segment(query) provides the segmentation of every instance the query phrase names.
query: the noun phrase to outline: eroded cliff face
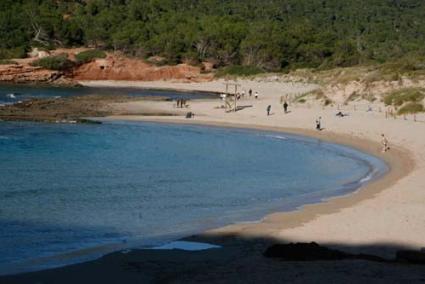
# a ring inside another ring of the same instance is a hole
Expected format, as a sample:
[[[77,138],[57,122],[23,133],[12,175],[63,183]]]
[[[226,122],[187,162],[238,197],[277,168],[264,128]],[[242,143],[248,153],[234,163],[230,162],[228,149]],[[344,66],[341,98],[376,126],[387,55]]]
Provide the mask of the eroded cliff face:
[[[201,74],[201,68],[185,64],[181,64],[174,66],[160,66],[160,67],[150,64],[138,59],[133,59],[120,56],[109,55],[104,59],[98,59],[75,69],[73,73],[73,78],[76,80],[116,80],[139,81],[177,80],[184,81],[204,81],[212,79],[212,75]]]
[[[11,64],[9,65],[0,65],[0,82],[13,83],[49,83],[60,82],[64,83],[69,80],[63,78],[64,74],[62,72],[56,71],[46,70],[39,67],[34,67],[29,65],[17,64]]]
[[[72,70],[65,72],[49,70],[32,66],[31,63],[38,58],[31,58],[14,60],[17,64],[0,65],[0,82],[15,83],[46,83],[66,85],[75,84],[79,81],[84,80],[114,80],[137,81],[147,81],[170,80],[193,82],[208,81],[213,79],[212,73],[208,74],[202,74],[200,67],[193,66],[186,64],[181,64],[174,66],[156,66],[139,59],[128,58],[121,55],[109,54],[105,59],[98,59],[76,67]],[[75,60],[75,50],[62,50],[50,52],[54,56],[56,53],[67,54],[70,60]]]

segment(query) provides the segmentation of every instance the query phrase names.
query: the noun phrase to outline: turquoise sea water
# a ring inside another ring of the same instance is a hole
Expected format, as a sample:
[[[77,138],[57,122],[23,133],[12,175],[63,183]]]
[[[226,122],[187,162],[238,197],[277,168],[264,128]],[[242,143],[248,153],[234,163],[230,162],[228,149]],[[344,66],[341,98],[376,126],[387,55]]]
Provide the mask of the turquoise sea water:
[[[27,261],[112,244],[150,246],[208,229],[236,222],[258,220],[268,213],[281,210],[292,210],[306,203],[318,202],[324,198],[351,192],[370,179],[383,174],[388,168],[381,160],[352,149],[307,138],[279,133],[209,127],[169,125],[148,123],[111,122],[100,125],[76,125],[21,123],[1,122],[0,130],[0,273],[9,273]]]

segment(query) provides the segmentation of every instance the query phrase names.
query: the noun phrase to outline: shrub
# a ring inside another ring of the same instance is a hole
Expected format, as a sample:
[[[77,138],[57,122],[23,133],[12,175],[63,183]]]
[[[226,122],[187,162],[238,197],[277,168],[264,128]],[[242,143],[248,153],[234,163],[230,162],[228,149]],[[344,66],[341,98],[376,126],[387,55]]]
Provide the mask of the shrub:
[[[67,55],[63,54],[64,55],[51,56],[39,59],[34,61],[31,65],[40,67],[51,70],[57,70],[62,71],[67,70],[73,67],[74,66],[74,62],[70,61],[67,57]]]
[[[406,104],[403,107],[398,110],[398,115],[407,114],[411,113],[411,114],[420,112],[424,112],[424,107],[421,103],[411,102]]]
[[[233,65],[235,66],[230,66],[222,68],[217,72],[216,76],[218,77],[222,77],[227,75],[236,76],[250,76],[262,73],[264,73],[264,72],[261,68],[254,66],[249,66]]]
[[[104,58],[107,56],[105,52],[100,50],[88,50],[79,53],[76,55],[76,59],[78,64],[82,64],[90,62],[98,58]]]
[[[0,59],[0,65],[16,65],[17,63],[16,61],[5,59]]]
[[[328,98],[327,97],[324,101],[324,106],[327,106],[332,104],[332,100],[331,100]]]
[[[26,53],[26,48],[22,46],[21,47],[17,47],[10,49],[0,49],[0,59],[4,59],[19,58],[25,58],[27,54]]]

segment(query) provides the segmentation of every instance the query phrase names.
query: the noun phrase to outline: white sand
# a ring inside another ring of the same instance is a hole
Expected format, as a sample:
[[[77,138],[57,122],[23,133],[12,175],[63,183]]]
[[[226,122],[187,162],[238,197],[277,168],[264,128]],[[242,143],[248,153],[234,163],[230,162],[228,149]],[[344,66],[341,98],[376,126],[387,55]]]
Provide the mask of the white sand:
[[[330,202],[320,206],[308,206],[301,211],[294,214],[274,214],[266,218],[262,224],[241,224],[212,231],[211,233],[238,232],[243,235],[270,236],[284,240],[307,241],[314,241],[325,244],[340,244],[356,247],[363,247],[381,245],[400,245],[418,249],[425,246],[425,123],[399,119],[385,119],[384,114],[359,111],[351,112],[348,117],[340,118],[335,116],[336,109],[318,107],[289,107],[290,113],[284,115],[279,96],[309,91],[317,86],[312,85],[272,82],[238,81],[246,91],[250,88],[260,93],[259,101],[253,98],[240,100],[239,105],[253,106],[234,113],[225,113],[223,109],[214,108],[222,104],[219,100],[192,101],[190,108],[181,112],[192,111],[196,114],[194,119],[188,120],[183,117],[161,117],[121,116],[113,119],[150,120],[176,122],[234,124],[250,127],[278,128],[302,133],[357,146],[361,149],[380,154],[380,134],[385,133],[393,150],[380,156],[385,159],[393,160],[392,180],[373,184],[348,198]],[[224,81],[191,84],[163,82],[95,82],[82,83],[91,86],[127,86],[153,88],[165,88],[185,90],[224,91]],[[168,111],[179,111],[172,102],[157,102],[150,105],[154,109]],[[137,102],[121,107],[131,109],[133,113],[146,106],[146,102]],[[321,133],[313,131],[317,116],[322,116],[322,125],[325,129]],[[398,159],[390,156],[400,152],[403,157],[402,162],[393,162]],[[273,116],[266,116],[266,106],[271,104]],[[385,190],[377,190],[382,186]]]

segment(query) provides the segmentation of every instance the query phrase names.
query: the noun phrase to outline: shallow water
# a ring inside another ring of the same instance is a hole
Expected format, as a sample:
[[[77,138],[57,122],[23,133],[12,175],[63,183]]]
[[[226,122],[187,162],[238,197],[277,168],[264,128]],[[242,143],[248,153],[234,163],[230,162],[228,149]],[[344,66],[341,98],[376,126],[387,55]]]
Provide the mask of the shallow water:
[[[236,222],[258,220],[268,213],[279,210],[292,210],[306,203],[318,202],[324,198],[351,192],[368,180],[384,173],[388,168],[381,160],[349,148],[303,137],[278,133],[208,127],[118,122],[99,125],[76,125],[17,123],[0,123],[0,273],[7,273],[24,261],[110,244],[136,244],[146,246],[159,245],[166,241],[219,226]]]
[[[161,90],[153,90],[137,88],[101,88],[77,87],[73,88],[65,87],[31,86],[25,85],[0,85],[0,105],[11,104],[35,98],[53,98],[66,97],[80,95],[123,95],[149,97],[166,97],[172,99],[191,99],[210,98],[216,95],[209,93],[194,92],[192,93]]]

